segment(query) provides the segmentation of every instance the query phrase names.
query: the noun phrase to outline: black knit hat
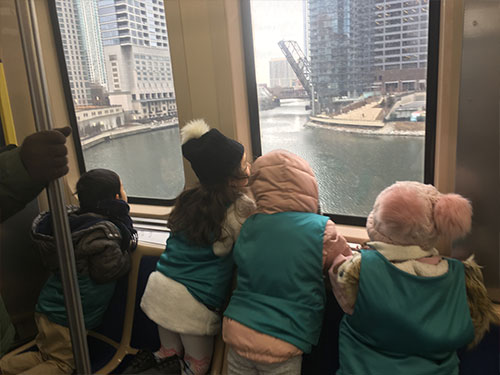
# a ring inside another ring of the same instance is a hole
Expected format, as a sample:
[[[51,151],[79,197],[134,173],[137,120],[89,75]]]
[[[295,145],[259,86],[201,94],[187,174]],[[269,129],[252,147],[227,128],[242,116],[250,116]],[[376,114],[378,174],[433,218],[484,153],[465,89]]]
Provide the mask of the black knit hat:
[[[212,185],[220,183],[226,180],[240,163],[244,153],[244,148],[242,144],[225,136],[216,129],[210,129],[208,125],[202,120],[193,120],[187,124],[181,129],[182,141],[182,151],[183,155],[191,164],[193,170],[203,185]]]

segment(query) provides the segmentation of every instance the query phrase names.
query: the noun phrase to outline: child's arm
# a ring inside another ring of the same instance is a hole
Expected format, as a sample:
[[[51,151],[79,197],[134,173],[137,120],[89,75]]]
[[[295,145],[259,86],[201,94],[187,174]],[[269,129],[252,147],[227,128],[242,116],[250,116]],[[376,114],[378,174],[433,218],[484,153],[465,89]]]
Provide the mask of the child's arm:
[[[352,252],[345,239],[342,235],[338,233],[335,225],[333,221],[329,220],[326,225],[324,234],[323,239],[323,270],[328,270],[334,262],[338,265],[347,260],[352,256]]]
[[[471,317],[474,327],[474,339],[469,345],[469,349],[474,347],[480,342],[486,332],[489,331],[490,324],[500,325],[500,317],[488,296],[483,281],[483,277],[480,266],[474,261],[474,256],[470,256],[467,260],[463,262],[465,269],[465,275],[467,298]]]
[[[226,214],[226,218],[223,224],[222,231],[222,235],[220,240],[214,243],[213,248],[215,256],[223,256],[229,253],[232,249],[234,243],[235,243],[240,231],[241,227],[244,222],[255,210],[256,206],[254,201],[246,195],[242,195],[229,207]]]
[[[77,245],[82,254],[84,253],[89,255],[88,270],[90,276],[92,280],[98,283],[104,283],[113,281],[118,279],[129,271],[130,267],[130,256],[129,251],[122,251],[121,246],[121,234],[114,224],[107,222],[102,222],[102,228],[98,228],[86,235],[79,241]]]
[[[361,260],[361,253],[354,251],[351,257],[341,263],[335,262],[329,270],[329,277],[335,297],[345,313],[349,314],[353,313],[358,291]],[[337,259],[342,260],[339,256]]]

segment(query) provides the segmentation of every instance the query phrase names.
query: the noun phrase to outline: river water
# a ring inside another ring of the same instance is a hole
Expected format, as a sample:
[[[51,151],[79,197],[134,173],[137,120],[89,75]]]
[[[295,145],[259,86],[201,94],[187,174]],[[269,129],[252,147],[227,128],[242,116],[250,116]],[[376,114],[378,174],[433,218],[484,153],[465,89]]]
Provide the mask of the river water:
[[[423,180],[424,148],[424,137],[412,136],[373,135],[343,132],[330,129],[306,126],[309,114],[305,109],[306,102],[302,100],[282,101],[282,106],[260,113],[262,148],[263,153],[280,148],[294,152],[307,160],[315,171],[318,181],[322,211],[342,215],[366,216],[371,209],[376,196],[382,189],[398,180]],[[170,128],[153,132],[133,135],[97,145],[84,151],[85,160],[87,169],[99,167],[115,170],[121,177],[129,196],[164,198],[173,199],[182,189],[184,182],[178,128]]]

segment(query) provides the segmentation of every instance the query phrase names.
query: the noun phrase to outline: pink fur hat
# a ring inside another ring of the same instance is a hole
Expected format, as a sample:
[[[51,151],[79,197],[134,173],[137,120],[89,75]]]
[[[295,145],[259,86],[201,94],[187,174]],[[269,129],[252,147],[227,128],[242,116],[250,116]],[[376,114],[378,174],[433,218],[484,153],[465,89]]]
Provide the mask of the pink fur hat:
[[[426,250],[434,247],[440,235],[453,239],[460,238],[469,232],[471,227],[472,207],[468,200],[457,194],[441,194],[434,186],[412,181],[404,181],[395,183],[382,191],[376,199],[373,209],[368,217],[366,227],[371,241],[378,241],[398,245],[417,245]]]

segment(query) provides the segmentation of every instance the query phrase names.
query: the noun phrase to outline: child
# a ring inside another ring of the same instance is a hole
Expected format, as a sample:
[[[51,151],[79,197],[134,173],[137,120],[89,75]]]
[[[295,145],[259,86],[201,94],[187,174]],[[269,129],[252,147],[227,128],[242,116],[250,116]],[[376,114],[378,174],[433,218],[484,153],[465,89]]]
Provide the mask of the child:
[[[112,297],[117,279],[128,272],[130,264],[129,252],[136,248],[137,240],[136,231],[133,229],[125,192],[117,174],[107,169],[95,169],[81,175],[76,187],[81,207],[68,207],[68,216],[73,242],[78,280],[86,329],[93,329],[99,325]],[[39,351],[23,353],[0,361],[0,373],[5,374],[17,374],[22,373],[35,374],[71,374],[75,368],[62,284],[58,269],[58,256],[54,241],[51,214],[47,212],[39,215],[34,221],[32,227],[32,237],[40,250],[43,261],[53,272],[42,289],[35,310],[35,317],[39,333],[35,340]]]
[[[318,187],[314,174],[307,162],[294,154],[283,150],[270,152],[257,159],[252,168],[250,184],[257,206],[256,214],[247,219],[241,229],[240,236],[234,248],[234,257],[237,268],[237,286],[224,314],[223,339],[229,345],[228,374],[254,374],[261,373],[284,374],[299,374],[301,369],[302,353],[308,353],[318,341],[320,335],[325,298],[323,271],[327,270],[333,259],[340,254],[350,254],[350,250],[344,238],[338,234],[334,223],[326,217],[316,214],[319,206]]]
[[[458,374],[458,361],[456,350],[468,344],[474,345],[478,343],[489,328],[490,322],[498,322],[498,318],[488,297],[482,281],[482,273],[472,257],[465,262],[441,257],[434,247],[441,235],[454,239],[464,236],[470,229],[472,212],[471,204],[458,194],[441,194],[431,185],[407,181],[395,183],[380,193],[368,218],[366,225],[370,241],[368,245],[370,249],[357,252],[347,261],[343,259],[336,260],[329,272],[334,292],[346,314],[341,322],[339,338],[340,368],[337,374],[381,374]]]
[[[150,275],[140,306],[148,317],[158,324],[161,347],[155,354],[145,351],[139,353],[125,373],[139,373],[148,369],[155,373],[172,374],[181,372],[179,358],[183,358],[184,372],[191,374],[205,374],[209,367],[212,355],[214,337],[220,330],[221,320],[220,315],[228,293],[233,273],[233,261],[230,253],[243,221],[254,210],[254,202],[241,192],[248,182],[248,166],[243,146],[239,143],[226,137],[215,129],[210,129],[203,120],[193,120],[181,129],[183,155],[190,163],[200,182],[199,186],[184,191],[178,198],[168,221],[171,232],[165,251],[158,262],[156,271]]]

